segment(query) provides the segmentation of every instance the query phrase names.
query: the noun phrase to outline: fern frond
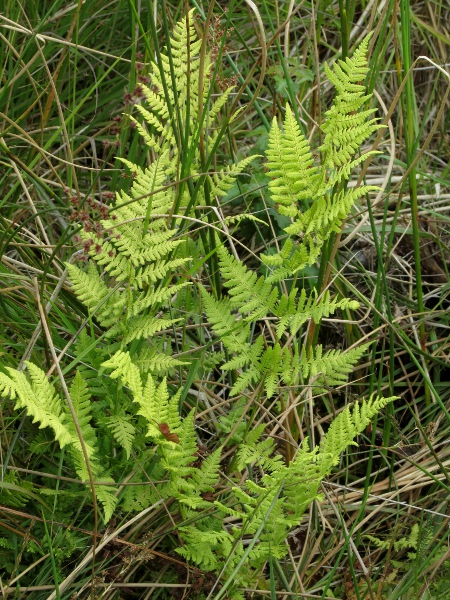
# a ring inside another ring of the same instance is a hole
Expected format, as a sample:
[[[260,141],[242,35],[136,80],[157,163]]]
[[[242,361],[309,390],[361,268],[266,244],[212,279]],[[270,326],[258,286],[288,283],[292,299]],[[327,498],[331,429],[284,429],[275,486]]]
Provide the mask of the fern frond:
[[[208,108],[207,117],[208,122],[212,122],[226,103],[228,99],[231,92],[233,91],[234,87],[232,86],[225,90],[213,104]],[[229,118],[235,118],[240,111],[240,109]]]
[[[315,232],[320,232],[320,237],[325,241],[333,231],[339,233],[343,222],[347,217],[353,205],[358,199],[372,191],[378,191],[379,187],[366,185],[347,190],[343,190],[337,194],[331,196],[327,194],[315,201],[311,207],[306,212],[299,216],[295,223],[285,228],[286,233],[293,235],[303,235],[307,236]]]
[[[236,352],[240,355],[248,355],[250,348],[249,339],[250,333],[249,326],[241,320],[237,321],[235,316],[231,312],[232,306],[229,298],[225,298],[221,300],[215,300],[202,286],[200,290],[208,320],[212,323],[213,330],[219,336],[226,347]]]
[[[234,384],[230,392],[230,396],[235,396],[239,394],[259,381],[261,377],[261,372],[259,366],[251,363],[246,369],[246,370],[241,373]]]
[[[108,360],[102,363],[102,367],[106,369],[113,369],[112,373],[110,373],[110,378],[115,379],[120,378],[124,384],[130,388],[136,402],[140,402],[143,398],[143,386],[139,370],[132,360],[130,354],[119,350]]]
[[[193,474],[192,477],[197,493],[200,494],[205,492],[214,491],[214,487],[218,481],[218,471],[222,454],[222,449],[220,446],[202,462],[201,468],[196,470]]]
[[[168,449],[163,449],[163,456],[162,465],[171,473],[174,480],[177,482],[178,478],[183,478],[196,472],[194,467],[190,466],[195,459],[195,454],[198,448],[196,441],[195,429],[193,425],[194,411],[192,410],[183,420],[180,427],[175,431],[179,436],[179,443],[174,445],[172,441],[164,441],[163,446],[169,445]]]
[[[319,150],[323,152],[325,157],[325,165],[331,168],[340,167],[351,160],[351,158],[360,147],[363,141],[372,133],[380,128],[376,118],[369,118],[377,109],[373,109],[357,112],[371,96],[365,94],[365,88],[362,83],[368,71],[367,64],[367,58],[368,44],[371,36],[369,34],[361,43],[355,51],[352,58],[347,57],[345,61],[340,60],[334,64],[332,70],[325,64],[325,73],[332,84],[336,87],[337,93],[332,107],[325,113],[326,119],[322,127],[325,134],[325,139]]]
[[[240,445],[239,449],[236,456],[236,468],[241,471],[251,464],[255,463],[260,465],[264,470],[277,471],[282,462],[282,458],[279,454],[271,458],[271,455],[274,451],[274,442],[272,438],[267,438],[261,441],[260,439],[266,427],[264,423],[248,430],[244,440]]]
[[[228,191],[233,185],[237,177],[254,159],[258,157],[256,154],[243,159],[237,163],[229,166],[222,173],[216,173],[210,178],[211,184],[211,189],[210,191],[211,195],[221,197],[226,195]]]
[[[63,447],[75,441],[71,432],[70,425],[61,400],[48,380],[44,372],[30,362],[25,362],[30,373],[31,383],[27,379],[26,375],[9,367],[5,368],[7,374],[0,372],[0,393],[4,396],[10,396],[15,402],[16,410],[25,409],[34,423],[39,422],[39,428],[49,427],[53,430],[55,440]]]
[[[264,381],[264,385],[267,396],[270,397],[274,394],[275,390],[279,384],[279,378],[283,379],[286,383],[290,382],[292,374],[291,361],[291,355],[288,347],[283,348],[277,341],[273,346],[269,346],[262,355],[260,363],[261,377]]]
[[[306,236],[303,242],[297,243],[288,238],[285,243],[280,253],[273,255],[261,255],[261,259],[263,263],[270,267],[275,267],[274,272],[266,278],[266,283],[271,284],[281,281],[286,278],[292,276],[307,266],[314,264],[319,257],[323,243],[323,239],[318,243],[314,236]]]
[[[333,386],[342,385],[347,379],[348,375],[352,370],[355,364],[366,351],[371,344],[364,344],[345,352],[333,349],[323,353],[322,345],[318,344],[314,349],[311,349],[311,354],[308,359],[303,355],[299,360],[294,356],[294,371],[301,372],[304,378],[313,377],[320,375],[317,385]]]
[[[75,293],[80,301],[87,307],[89,311],[94,312],[96,318],[102,326],[107,327],[121,318],[125,307],[125,298],[116,290],[109,289],[98,273],[94,263],[90,262],[87,272],[83,271],[74,265],[66,263],[66,267]]]
[[[103,281],[98,273],[94,263],[90,262],[87,273],[83,271],[74,265],[67,263],[66,265],[73,288],[79,300],[90,310],[97,308],[108,295],[109,289]]]
[[[295,335],[299,328],[311,318],[317,324],[323,318],[335,313],[337,309],[349,309],[354,310],[359,307],[359,303],[345,298],[340,300],[336,298],[331,300],[330,293],[327,289],[317,300],[317,293],[315,288],[312,293],[308,296],[305,288],[302,289],[297,300],[298,289],[293,287],[290,292],[289,296],[282,296],[276,308],[275,314],[279,317],[279,322],[277,326],[277,334],[280,338],[288,327],[292,335]]]
[[[161,497],[152,485],[148,481],[149,485],[129,485],[124,488],[121,497],[121,509],[125,511],[133,511],[138,512],[143,510],[161,498]],[[137,473],[129,479],[128,483],[144,483],[142,477],[142,473]],[[160,474],[157,469],[158,463],[157,463],[151,475],[158,479]]]
[[[104,522],[107,523],[113,515],[118,502],[118,499],[115,494],[117,489],[113,486],[95,485],[95,493],[103,508]],[[115,483],[111,478],[100,478],[105,483]]]
[[[245,320],[249,322],[255,321],[268,315],[274,308],[278,299],[279,294],[278,289],[269,285],[263,276],[259,277],[248,269],[239,261],[233,257],[221,246],[217,250],[220,262],[221,272],[225,280],[224,284],[229,290],[228,292],[231,298],[231,305],[238,308],[239,312],[244,313],[250,313],[246,316]]]
[[[273,201],[281,205],[279,211],[287,216],[296,217],[299,213],[297,205],[298,201],[313,198],[315,194],[320,177],[320,173],[314,165],[314,160],[308,142],[301,132],[299,127],[289,106],[287,106],[284,124],[284,133],[282,134],[275,119],[270,132],[268,148],[266,152],[268,160],[267,166],[269,177],[273,178],[269,183],[269,187]]]
[[[177,433],[181,426],[181,419],[178,410],[178,400],[181,390],[174,396],[170,400],[167,385],[165,377],[158,387],[153,379],[149,374],[146,382],[142,400],[139,401],[140,407],[138,414],[142,416],[146,419],[148,428],[147,435],[151,437],[159,443],[163,443],[164,438],[157,424],[166,423],[169,427],[170,431]],[[166,442],[172,446],[174,442]]]
[[[185,365],[190,363],[185,359],[181,360],[173,357],[168,353],[169,349],[165,350],[163,349],[164,343],[159,343],[155,346],[145,345],[136,357],[134,361],[139,368],[141,374],[151,373],[157,375],[163,375],[172,371],[176,367]]]
[[[149,285],[157,282],[165,277],[172,272],[177,272],[180,267],[190,260],[189,257],[170,260],[160,260],[145,267],[142,267],[136,270],[134,274],[134,279],[137,285],[141,287],[145,285]]]
[[[196,564],[201,565],[207,572],[218,568],[222,561],[218,561],[217,553],[220,557],[225,557],[231,552],[232,546],[232,540],[230,534],[220,527],[213,529],[210,525],[206,527],[188,525],[190,526],[179,526],[178,529],[182,534],[183,539],[185,543],[185,547],[176,549],[177,553]]]
[[[308,440],[304,439],[301,449],[297,453],[295,460],[290,463],[285,472],[285,484],[283,489],[286,505],[286,520],[290,522],[291,527],[296,525],[306,509],[315,499],[320,500],[321,496],[318,492],[320,484],[323,478],[323,474],[324,470],[319,459],[317,457],[317,449],[310,451],[308,445]]]
[[[182,282],[182,283],[173,285],[169,287],[156,289],[151,289],[136,296],[131,312],[131,316],[136,316],[144,310],[164,302],[175,296],[182,288],[193,284],[190,282]]]
[[[156,333],[169,328],[174,324],[183,319],[181,318],[171,319],[159,318],[145,315],[141,315],[130,319],[127,324],[127,332],[124,338],[124,343],[128,344],[136,339],[148,338]]]
[[[87,385],[79,371],[77,371],[69,390],[72,403],[83,438],[89,459],[97,459],[96,452],[96,434],[94,429],[91,424],[92,417],[91,412],[91,399]],[[78,440],[77,434],[73,423],[71,423],[73,439]],[[81,445],[78,449],[81,451]]]
[[[114,438],[125,451],[128,460],[130,457],[135,435],[135,428],[131,422],[130,424],[130,416],[123,414],[115,414],[105,418],[106,425],[111,431]]]
[[[329,473],[330,469],[338,462],[340,454],[351,444],[355,444],[354,440],[359,434],[363,432],[375,414],[376,414],[389,403],[398,398],[396,397],[380,398],[373,396],[368,400],[363,400],[362,404],[356,403],[352,409],[349,405],[334,419],[321,443],[319,447],[319,457],[321,457],[324,463],[323,469],[325,474]]]

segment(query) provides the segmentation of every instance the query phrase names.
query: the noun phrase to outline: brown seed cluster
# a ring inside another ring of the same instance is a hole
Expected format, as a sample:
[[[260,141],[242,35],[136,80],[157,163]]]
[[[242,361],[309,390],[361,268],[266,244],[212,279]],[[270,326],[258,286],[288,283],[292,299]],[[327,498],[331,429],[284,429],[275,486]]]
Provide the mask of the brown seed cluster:
[[[222,47],[222,56],[227,50],[227,45],[234,28],[224,29],[221,24],[219,15],[214,15],[211,21],[211,30],[209,35],[209,39],[211,47],[210,54],[213,63],[217,61],[221,52]],[[235,86],[237,83],[237,77],[233,76],[229,77],[217,76],[216,79],[217,84],[222,92],[231,87]],[[208,77],[212,78],[212,73],[210,73]]]
[[[109,216],[109,210],[108,205],[92,197],[87,197],[81,206],[78,196],[72,195],[67,188],[65,191],[72,209],[70,217],[70,221],[82,225],[85,233],[93,234],[91,238],[83,239],[76,234],[73,239],[76,244],[82,242],[83,254],[80,255],[79,260],[86,262],[93,246],[97,254],[102,253],[102,244],[100,243],[103,238],[105,233],[110,236],[113,234],[112,230],[105,230],[101,221],[110,218],[113,220],[117,219],[116,215]],[[104,199],[110,199],[114,198],[114,193],[108,191],[103,194]],[[108,253],[110,257],[114,256],[114,252],[110,251]],[[114,236],[119,239],[120,235]]]

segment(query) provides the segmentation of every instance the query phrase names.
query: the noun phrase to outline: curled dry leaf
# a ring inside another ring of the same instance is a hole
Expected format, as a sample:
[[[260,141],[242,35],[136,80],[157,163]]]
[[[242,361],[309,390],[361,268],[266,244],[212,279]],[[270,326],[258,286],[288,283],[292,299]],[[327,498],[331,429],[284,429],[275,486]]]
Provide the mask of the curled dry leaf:
[[[162,433],[166,440],[171,441],[177,444],[179,443],[179,436],[175,433],[170,432],[170,429],[167,423],[161,423],[157,425],[159,428],[161,433]]]

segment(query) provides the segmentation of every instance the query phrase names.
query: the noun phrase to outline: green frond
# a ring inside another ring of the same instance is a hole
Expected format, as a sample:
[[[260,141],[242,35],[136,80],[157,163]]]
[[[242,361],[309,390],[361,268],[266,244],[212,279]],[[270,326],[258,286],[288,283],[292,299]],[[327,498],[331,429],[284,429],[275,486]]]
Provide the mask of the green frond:
[[[373,396],[368,400],[363,400],[362,404],[356,403],[352,409],[349,405],[335,418],[330,426],[326,435],[321,442],[319,449],[319,457],[324,461],[326,474],[329,473],[330,469],[338,462],[339,456],[350,444],[353,444],[356,437],[363,432],[375,414],[376,414],[389,403],[398,398],[396,397],[381,398]]]
[[[143,387],[139,369],[132,360],[130,354],[119,350],[108,360],[102,363],[102,367],[106,369],[113,369],[112,373],[110,373],[110,378],[115,379],[120,378],[123,384],[129,387],[133,395],[136,402],[140,402],[143,397]]]
[[[255,273],[246,268],[241,262],[233,257],[221,246],[217,250],[220,262],[221,272],[225,280],[224,284],[228,289],[231,300],[231,306],[236,307],[242,314],[249,313],[244,320],[250,322],[255,321],[268,315],[274,308],[278,299],[279,294],[278,289],[270,285],[263,276],[258,277]]]
[[[178,400],[181,390],[174,396],[170,400],[168,391],[166,378],[165,377],[159,386],[156,385],[151,375],[148,375],[142,399],[137,402],[141,405],[138,414],[146,418],[148,429],[146,434],[159,443],[163,443],[164,438],[157,424],[166,423],[169,427],[170,431],[177,433],[181,425],[181,419],[178,410]],[[173,445],[172,441],[167,443]]]
[[[95,457],[96,451],[96,434],[94,429],[91,425],[92,416],[91,411],[91,399],[87,385],[79,371],[77,371],[69,390],[72,403],[86,448],[87,452],[89,458]],[[71,422],[72,436],[74,440],[78,440],[75,425]],[[79,449],[81,452],[81,445]]]
[[[264,423],[248,430],[243,441],[240,445],[236,457],[236,468],[241,471],[250,465],[255,463],[260,465],[265,470],[276,471],[282,463],[282,457],[278,455],[271,457],[271,455],[274,451],[274,442],[272,438],[267,438],[261,441],[260,439],[266,427]]]
[[[292,181],[289,178],[284,163],[285,158],[282,143],[283,135],[277,123],[276,117],[274,117],[269,135],[268,147],[266,151],[266,155],[268,160],[267,167],[272,178],[269,184],[269,188],[274,201],[286,207],[291,207],[291,211],[284,211],[289,213],[288,216],[295,216],[297,213],[295,192]]]
[[[333,231],[339,233],[343,222],[347,217],[353,205],[358,199],[372,191],[379,191],[379,187],[367,185],[343,190],[337,194],[327,194],[316,200],[306,212],[299,216],[295,223],[285,228],[286,233],[290,235],[309,235],[315,232],[320,232],[320,237],[325,241]]]
[[[118,281],[129,279],[133,282],[133,274],[136,273],[136,277],[143,281],[147,270],[155,274],[149,278],[155,280],[163,278],[170,268],[170,264],[160,259],[166,256],[182,243],[182,240],[168,240],[164,238],[175,236],[173,232],[166,232],[152,233],[152,242],[149,235],[143,238],[141,228],[134,223],[133,227],[125,225],[119,228],[119,239],[101,240],[91,246],[89,253],[92,259],[100,265],[104,265],[104,270]]]
[[[182,320],[182,318],[172,319],[168,319],[144,315],[140,315],[129,320],[127,324],[127,332],[124,338],[124,343],[128,344],[136,339],[148,338],[152,336],[156,333],[169,328],[174,324]]]
[[[292,370],[290,365],[291,361],[291,356],[288,347],[283,348],[277,341],[273,346],[269,346],[264,352],[261,358],[260,365],[261,377],[264,381],[264,385],[267,396],[271,398],[279,384],[279,380],[282,379],[288,384],[291,380]]]
[[[230,298],[224,298],[221,300],[215,300],[202,286],[200,290],[203,301],[204,307],[208,320],[211,322],[214,332],[219,336],[226,347],[236,352],[240,355],[247,354],[250,350],[249,338],[250,334],[249,326],[243,320],[236,320],[236,316],[231,313],[232,307]]]
[[[195,485],[195,488],[198,494],[210,491],[214,491],[214,487],[219,480],[218,471],[221,460],[222,453],[222,449],[220,446],[203,461],[201,467],[192,474],[192,479]]]
[[[315,385],[320,386],[333,386],[342,385],[347,379],[348,375],[362,355],[363,355],[371,344],[364,344],[350,350],[344,352],[333,349],[323,353],[322,345],[319,344],[313,349],[309,358],[303,355],[299,360],[295,355],[293,360],[294,366],[294,372],[301,373],[304,378],[320,376]]]
[[[49,427],[53,430],[54,438],[62,447],[69,446],[69,453],[73,458],[78,476],[83,480],[88,480],[88,475],[80,442],[72,418],[43,371],[31,363],[27,362],[27,367],[30,374],[31,384],[23,373],[9,369],[10,377],[0,372],[0,392],[4,395],[11,395],[16,401],[16,409],[25,408],[28,414],[33,418],[33,422],[39,422],[39,428]],[[101,475],[96,448],[96,434],[90,423],[91,419],[90,408],[90,395],[81,374],[77,372],[69,391],[91,465],[94,477]],[[110,488],[107,493],[98,497],[104,508],[105,523],[110,517],[115,505],[116,500],[109,497],[115,492],[114,488]]]
[[[164,277],[172,272],[176,272],[181,267],[191,259],[187,257],[183,258],[170,260],[161,260],[147,266],[137,269],[134,275],[136,284],[141,287],[155,283],[164,278]]]
[[[130,416],[123,414],[115,414],[105,418],[106,425],[111,431],[114,438],[125,451],[128,459],[130,458],[133,442],[135,435],[135,428],[131,422],[130,424]]]
[[[107,286],[101,278],[93,262],[90,262],[87,272],[83,271],[74,265],[67,263],[66,264],[72,286],[77,298],[87,307],[89,311],[94,313],[96,318],[102,326],[106,327],[118,321],[122,315],[125,307],[125,298],[118,291],[114,291]]]
[[[121,493],[120,504],[122,511],[139,512],[153,504],[161,497],[149,481],[145,482],[142,477],[142,472],[136,473],[128,480],[128,483],[149,483],[149,485],[131,485],[125,486]],[[152,476],[156,474],[155,479],[158,479],[160,473],[154,472],[158,469],[154,467],[152,472]]]
[[[83,271],[76,266],[69,263],[65,265],[69,274],[73,289],[79,299],[89,310],[93,310],[99,306],[108,294],[109,290],[101,278],[96,268],[94,263],[91,262],[88,267],[88,272]]]
[[[114,486],[96,485],[95,490],[96,495],[102,506],[103,509],[104,521],[106,525],[114,513],[116,507],[118,502],[118,499],[115,494],[117,489]],[[109,478],[98,478],[106,483],[108,482],[113,483],[113,480]]]
[[[212,105],[208,107],[206,120],[210,123],[213,122],[215,118],[228,100],[230,94],[234,88],[232,85],[231,87],[227,88]],[[205,86],[206,90],[204,91],[208,92],[207,86]],[[236,113],[232,116],[235,117]]]
[[[8,367],[6,368],[7,374],[0,372],[0,393],[4,396],[10,396],[15,402],[15,410],[25,409],[34,423],[39,423],[39,428],[50,427],[53,431],[55,440],[63,447],[74,442],[67,416],[64,409],[64,405],[43,371],[30,362],[26,362],[27,367],[30,374],[31,384],[25,374]]]
[[[272,284],[294,275],[299,271],[315,263],[319,256],[322,248],[323,243],[322,239],[317,240],[314,236],[305,236],[304,241],[298,243],[289,238],[286,241],[280,253],[273,255],[261,255],[261,259],[263,263],[270,267],[274,267],[274,271],[266,279],[267,284]]]
[[[336,87],[337,93],[333,105],[325,114],[326,118],[322,128],[325,133],[325,139],[319,150],[325,154],[325,165],[331,168],[338,168],[349,162],[364,140],[381,127],[375,118],[369,118],[377,109],[369,109],[359,112],[359,110],[371,96],[365,94],[365,88],[362,83],[368,71],[367,64],[367,54],[370,34],[361,43],[354,53],[353,58],[346,58],[345,62],[341,60],[334,64],[332,70],[325,64],[325,73],[332,84]]]
[[[174,240],[170,239],[176,234],[172,231],[168,231],[152,232],[151,236],[147,236],[143,237],[141,227],[136,227],[135,224],[128,224],[120,227],[120,239],[115,242],[115,249],[123,256],[129,257],[131,263],[135,268],[150,262],[155,262],[167,255],[183,242],[183,240]]]
[[[130,114],[130,119],[135,125],[136,129],[144,141],[148,148],[157,152],[161,151],[161,147],[156,137],[148,133],[147,129],[143,127],[139,121]],[[139,112],[143,115],[149,125],[153,125],[156,129],[161,131],[165,129],[159,121],[159,119],[144,109],[139,105],[135,106]],[[170,141],[176,141],[172,135]]]
[[[180,442],[176,444],[171,441],[165,441],[161,443],[163,457],[161,463],[164,468],[169,471],[173,483],[175,488],[179,487],[179,479],[187,477],[195,472],[195,468],[190,466],[195,460],[195,455],[198,449],[196,440],[195,429],[193,425],[194,411],[192,410],[185,418],[177,429],[174,428],[174,432],[178,434]]]
[[[230,538],[230,534],[224,530],[215,531],[208,527],[204,532],[197,526],[179,526],[178,529],[181,533],[185,543],[184,547],[176,549],[177,553],[196,564],[201,565],[203,570],[210,571],[215,569],[222,565],[222,561],[218,562],[217,553],[218,546],[222,546],[226,543],[226,549],[222,555],[226,556],[225,551],[231,551],[232,545]]]
[[[188,62],[193,62],[198,56],[201,46],[201,40],[198,40],[194,24],[195,9],[191,9],[186,16],[176,23],[172,33],[172,38],[170,42],[172,58],[175,69],[180,75],[187,73]],[[168,68],[167,73],[171,72]]]
[[[171,210],[174,200],[174,192],[172,187],[164,188],[167,182],[167,178],[173,171],[173,165],[170,156],[169,150],[163,150],[149,166],[143,169],[128,161],[125,163],[131,171],[137,173],[131,186],[130,195],[122,191],[118,195],[118,199],[123,202],[118,204],[114,212],[117,217],[117,225],[122,222],[139,215],[145,214],[149,204],[153,213],[167,213]],[[166,228],[166,222],[161,218],[155,222],[160,226]],[[142,221],[136,225],[142,230]]]
[[[299,213],[297,202],[301,200],[307,200],[314,197],[320,177],[320,172],[314,165],[314,160],[308,142],[302,133],[289,106],[287,106],[284,124],[284,130],[282,134],[274,118],[269,137],[269,143],[266,153],[268,160],[267,166],[270,179],[269,187],[273,201],[281,205],[279,211],[287,216],[296,217]]]
[[[288,239],[283,248],[278,254],[260,257],[266,265],[273,268],[273,272],[266,280],[267,284],[278,282],[315,263],[319,257],[324,244],[334,232],[339,232],[353,205],[359,198],[371,191],[379,191],[375,186],[364,186],[351,190],[343,190],[336,194],[335,186],[349,178],[352,169],[377,152],[371,151],[354,158],[364,140],[381,127],[372,116],[376,109],[360,110],[370,97],[362,83],[367,72],[368,35],[355,51],[353,58],[335,63],[332,70],[325,65],[326,74],[336,88],[337,93],[332,106],[326,113],[326,119],[322,127],[326,137],[318,150],[324,155],[322,167],[315,166],[308,142],[302,135],[291,111],[287,106],[283,133],[274,120],[269,139],[269,148],[267,152],[269,175],[273,178],[269,185],[273,201],[277,203],[279,212],[293,218],[293,222],[284,229],[289,236],[299,236],[297,241]],[[302,213],[296,203],[300,199],[311,202],[309,208]]]
[[[253,342],[250,347],[250,343],[243,351],[238,347],[228,343],[227,348],[231,351],[237,352],[237,354],[224,364],[222,366],[222,370],[232,370],[241,368],[248,364],[259,364],[259,360],[264,349],[264,336],[258,336]]]
[[[246,370],[241,373],[234,384],[230,392],[230,396],[235,396],[239,394],[259,381],[261,377],[261,373],[259,368],[254,364],[250,363]]]
[[[262,224],[262,225],[266,225],[265,221],[249,213],[243,213],[245,214],[234,215],[230,215],[224,218],[224,221],[227,226],[231,225],[240,224],[243,220],[247,220]]]
[[[166,301],[175,296],[184,287],[192,285],[192,282],[187,281],[179,284],[171,285],[170,287],[152,288],[145,292],[139,293],[134,301],[131,313],[132,316],[136,316],[144,310]]]
[[[335,313],[337,309],[349,309],[354,310],[359,307],[359,303],[355,301],[344,298],[339,300],[337,297],[331,300],[330,293],[327,289],[317,300],[317,292],[315,289],[308,295],[304,287],[298,296],[298,288],[293,287],[290,292],[289,296],[282,296],[276,308],[276,314],[279,318],[279,322],[277,326],[277,336],[280,338],[288,327],[291,335],[295,335],[300,327],[311,318],[317,325],[321,319]]]
[[[176,367],[189,364],[187,359],[180,360],[173,357],[168,353],[170,349],[164,350],[158,339],[158,344],[155,346],[145,345],[136,357],[134,361],[139,368],[141,374],[163,375],[169,373]]]
[[[164,128],[161,122],[169,118],[169,111],[167,105],[162,97],[156,93],[149,87],[145,85],[142,85],[142,89],[146,100],[149,107],[152,112],[158,115],[159,119],[158,119],[141,105],[136,106],[149,124],[154,125],[157,130],[161,133],[163,132]],[[154,124],[151,119],[156,119]]]
[[[296,525],[304,512],[313,501],[322,499],[318,492],[320,484],[323,478],[323,469],[317,458],[317,452],[308,451],[307,445],[304,449],[302,443],[302,447],[295,458],[290,464],[286,470],[285,475],[285,483],[283,490],[286,503],[286,517],[290,522],[291,527]]]
[[[258,157],[256,154],[243,159],[237,163],[229,166],[225,170],[210,177],[211,185],[212,183],[210,192],[212,196],[225,196],[230,188],[232,187],[237,177],[254,159]]]

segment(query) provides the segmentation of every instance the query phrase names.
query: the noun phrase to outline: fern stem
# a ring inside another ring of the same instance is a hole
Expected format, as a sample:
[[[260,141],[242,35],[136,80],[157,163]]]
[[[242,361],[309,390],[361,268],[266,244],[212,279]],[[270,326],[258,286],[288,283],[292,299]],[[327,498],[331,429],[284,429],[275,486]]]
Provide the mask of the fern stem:
[[[324,244],[320,262],[318,279],[316,285],[319,295],[323,293],[327,288],[331,276],[332,266],[339,244],[341,237],[341,233],[331,235],[328,241]],[[309,358],[311,350],[317,343],[320,328],[320,324],[316,324],[312,319],[309,324],[306,339],[306,354]]]

